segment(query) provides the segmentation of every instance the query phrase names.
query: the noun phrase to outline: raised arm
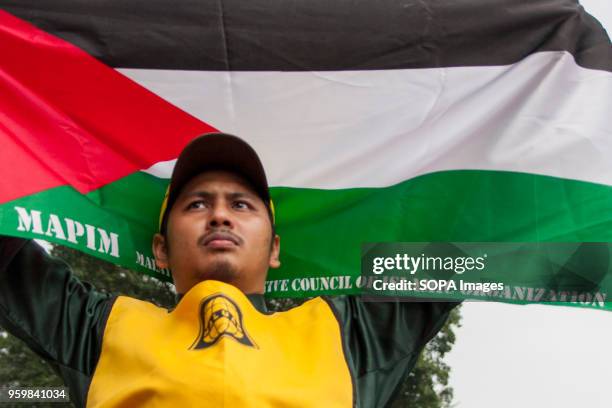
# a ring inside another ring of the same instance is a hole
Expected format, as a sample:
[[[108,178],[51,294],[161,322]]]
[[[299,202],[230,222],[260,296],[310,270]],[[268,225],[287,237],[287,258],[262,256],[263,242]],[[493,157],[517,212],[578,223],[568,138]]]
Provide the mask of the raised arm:
[[[72,401],[78,406],[84,406],[84,400],[91,377],[101,350],[102,335],[108,314],[112,306],[113,299],[110,295],[96,291],[90,284],[82,282],[74,276],[70,269],[63,261],[50,257],[45,250],[33,241],[15,238],[0,236],[0,325],[12,334],[24,341],[34,352],[49,362],[62,377],[70,388]]]
[[[459,304],[455,302],[369,302],[355,296],[326,297],[339,320],[345,344],[345,352],[349,361],[361,406],[378,407],[386,406],[417,361],[418,356],[426,344],[442,328],[451,310]]]

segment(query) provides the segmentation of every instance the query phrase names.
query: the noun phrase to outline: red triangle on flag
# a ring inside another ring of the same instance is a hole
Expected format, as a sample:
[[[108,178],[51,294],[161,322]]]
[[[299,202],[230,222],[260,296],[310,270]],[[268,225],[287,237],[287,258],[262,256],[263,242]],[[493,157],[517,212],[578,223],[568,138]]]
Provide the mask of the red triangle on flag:
[[[155,163],[176,158],[183,146],[194,137],[215,129],[176,107],[107,66],[72,44],[51,35],[5,12],[0,10],[0,170],[4,180],[0,185],[0,203],[62,185],[69,185],[84,194]]]

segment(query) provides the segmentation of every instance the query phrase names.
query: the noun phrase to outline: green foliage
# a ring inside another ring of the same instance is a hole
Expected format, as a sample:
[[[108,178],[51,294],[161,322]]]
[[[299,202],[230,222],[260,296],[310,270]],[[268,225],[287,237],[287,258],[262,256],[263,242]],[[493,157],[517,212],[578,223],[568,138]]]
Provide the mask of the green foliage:
[[[460,306],[452,311],[446,323],[440,331],[427,345],[424,351],[419,357],[417,364],[413,370],[408,376],[391,408],[411,407],[426,408],[450,408],[453,398],[453,389],[449,385],[450,368],[444,361],[444,357],[452,348],[455,342],[454,328],[460,327]]]
[[[63,386],[63,382],[45,361],[36,355],[21,341],[5,332],[0,331],[0,385],[15,387],[21,386],[25,387],[44,386],[48,387]],[[51,408],[72,407],[73,405],[69,403],[40,403],[31,405],[41,408]],[[26,406],[22,403],[1,403],[2,408],[20,408]]]
[[[412,373],[408,376],[392,406],[394,408],[408,407],[415,408],[449,408],[452,401],[454,391],[448,385],[450,368],[444,363],[444,357],[451,349],[455,341],[454,328],[460,327],[460,315],[457,307],[452,313],[447,323],[437,336],[427,346]],[[85,255],[70,248],[54,246],[52,254],[66,261],[80,279],[94,284],[97,289],[112,293],[125,295],[149,301],[163,307],[170,308],[175,305],[175,295],[172,285]],[[0,384],[15,386],[59,386],[63,383],[48,364],[29,350],[23,343],[5,332],[0,331]],[[270,299],[267,304],[270,310],[286,310],[303,302],[305,300],[285,299]],[[58,408],[72,405],[56,403],[52,404],[37,404],[38,407],[48,406]]]
[[[63,382],[47,365],[43,360],[32,353],[24,343],[4,332],[0,336],[0,384],[13,387],[22,386],[44,385],[47,386],[62,386]]]
[[[173,285],[115,265],[105,261],[85,255],[73,249],[60,246],[53,246],[52,255],[64,260],[81,280],[92,283],[97,289],[111,293],[129,296],[155,303],[159,306],[169,308],[174,306],[176,302]]]

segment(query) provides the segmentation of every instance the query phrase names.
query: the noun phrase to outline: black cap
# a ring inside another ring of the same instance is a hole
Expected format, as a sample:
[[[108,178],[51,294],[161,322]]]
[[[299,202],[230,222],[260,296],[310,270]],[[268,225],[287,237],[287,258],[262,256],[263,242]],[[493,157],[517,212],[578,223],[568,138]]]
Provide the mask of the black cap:
[[[181,152],[176,162],[172,175],[169,187],[161,207],[159,223],[160,231],[164,229],[167,213],[172,207],[183,187],[194,177],[207,170],[225,170],[239,174],[246,179],[273,214],[273,207],[270,199],[268,183],[262,163],[254,149],[245,141],[233,135],[222,133],[208,133],[193,139]]]

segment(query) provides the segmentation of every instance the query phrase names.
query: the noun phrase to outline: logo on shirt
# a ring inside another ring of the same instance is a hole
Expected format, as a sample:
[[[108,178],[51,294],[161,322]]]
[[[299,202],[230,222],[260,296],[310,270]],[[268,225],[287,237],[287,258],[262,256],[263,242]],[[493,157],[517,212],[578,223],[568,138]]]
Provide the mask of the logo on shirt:
[[[233,300],[226,296],[221,294],[216,294],[204,299],[200,307],[200,331],[196,339],[190,348],[194,350],[207,348],[214,345],[224,336],[230,337],[242,344],[251,347],[257,347],[248,335],[244,327],[243,322],[242,313],[239,307]]]

